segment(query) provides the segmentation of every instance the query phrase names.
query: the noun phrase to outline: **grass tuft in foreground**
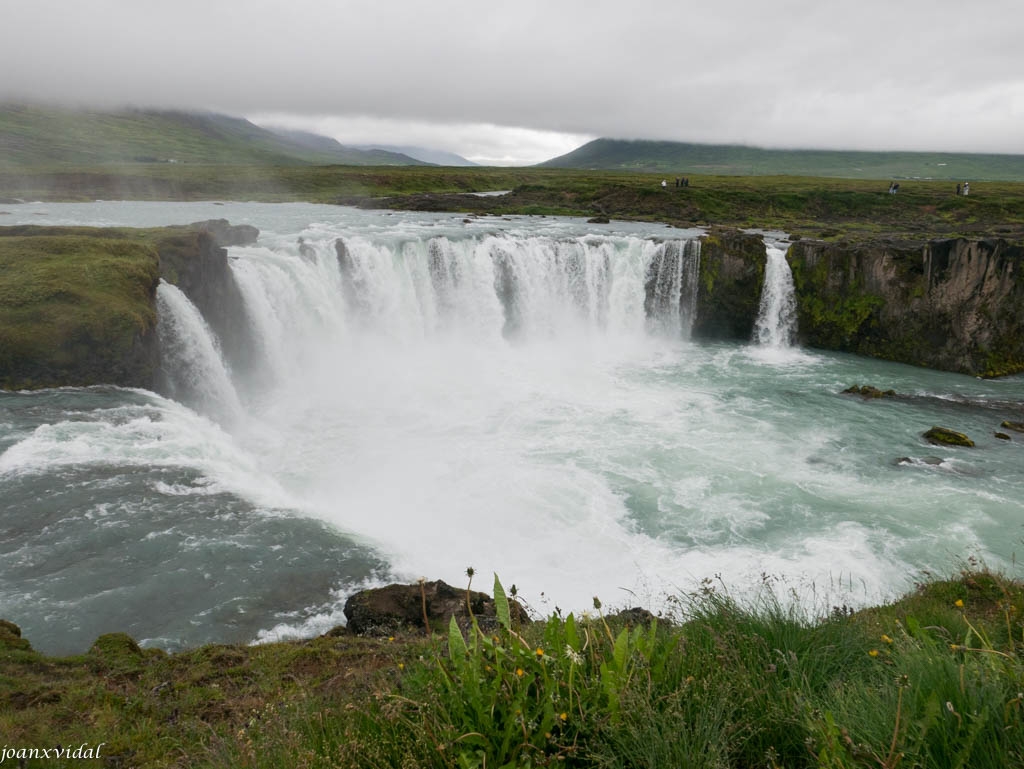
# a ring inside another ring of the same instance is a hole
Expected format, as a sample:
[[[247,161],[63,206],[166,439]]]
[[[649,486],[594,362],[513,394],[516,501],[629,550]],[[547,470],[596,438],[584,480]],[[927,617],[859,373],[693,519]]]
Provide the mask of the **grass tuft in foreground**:
[[[481,619],[433,636],[368,639],[337,633],[306,642],[252,647],[208,647],[173,656],[136,647],[126,636],[104,636],[84,658],[47,659],[10,633],[0,636],[0,699],[16,705],[0,721],[7,743],[69,739],[111,742],[115,765],[261,767],[717,767],[874,767],[1024,767],[1024,585],[1003,576],[974,568],[951,580],[931,580],[895,603],[854,613],[842,607],[815,621],[777,600],[769,587],[752,603],[741,604],[710,585],[679,602],[687,621],[677,625],[634,609],[605,617],[596,598],[593,612],[516,625],[509,607],[516,597],[495,578],[496,623]]]

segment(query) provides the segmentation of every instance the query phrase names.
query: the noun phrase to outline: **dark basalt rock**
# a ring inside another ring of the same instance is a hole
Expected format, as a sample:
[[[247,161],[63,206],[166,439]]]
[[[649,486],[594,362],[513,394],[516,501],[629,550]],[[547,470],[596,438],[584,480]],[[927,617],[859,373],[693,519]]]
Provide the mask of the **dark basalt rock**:
[[[716,229],[701,238],[697,303],[693,322],[692,335],[694,339],[716,339],[747,340],[751,338],[758,313],[766,263],[766,250],[762,236],[729,229]]]
[[[1008,434],[1000,432],[994,432],[994,437],[1001,440],[1009,441],[1012,439]]]
[[[424,629],[424,618],[432,630],[439,631],[447,627],[451,617],[455,617],[460,626],[467,627],[471,622],[467,601],[467,592],[439,580],[420,584],[393,584],[385,587],[357,592],[347,600],[343,609],[350,631],[362,635],[387,635],[403,629]],[[489,595],[476,591],[470,591],[468,601],[473,615],[484,630],[497,626],[494,603]],[[510,600],[510,610],[514,624],[528,622],[528,616],[518,603]]]
[[[648,627],[656,618],[654,614],[647,610],[640,607],[632,607],[608,616],[608,621],[614,621],[630,628],[641,627]]]
[[[219,246],[251,245],[257,242],[260,230],[252,225],[231,225],[227,219],[217,219],[192,223],[189,227],[210,233]]]
[[[1024,423],[1006,420],[1006,421],[1001,422],[1000,426],[1006,429],[1009,429],[1018,432],[1024,432]]]
[[[1000,376],[1024,370],[1024,283],[1021,266],[1024,262],[1024,244],[1000,238],[911,241],[883,238],[860,242],[805,240],[792,243],[787,258],[792,269],[797,300],[800,340],[803,344],[973,375]]]
[[[938,426],[934,426],[922,435],[923,437],[931,443],[937,445],[945,445],[967,447],[971,447],[975,446],[974,442],[964,434],[950,429]]]
[[[843,394],[856,394],[866,398],[872,398],[895,397],[897,393],[891,389],[883,391],[870,385],[859,386],[854,385],[842,391]]]

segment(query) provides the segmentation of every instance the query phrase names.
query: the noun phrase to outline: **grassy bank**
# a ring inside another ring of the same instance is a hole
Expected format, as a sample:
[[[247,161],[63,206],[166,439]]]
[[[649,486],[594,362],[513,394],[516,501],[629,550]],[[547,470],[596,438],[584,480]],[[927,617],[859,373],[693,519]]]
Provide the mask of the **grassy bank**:
[[[39,381],[51,386],[63,384],[84,385],[116,381],[131,358],[145,358],[145,339],[153,333],[156,321],[152,298],[158,279],[157,249],[142,240],[107,236],[101,231],[62,229],[52,231],[0,227],[0,387],[29,387]]]
[[[894,236],[916,238],[958,235],[1024,237],[1024,184],[1009,182],[975,182],[970,197],[957,196],[952,182],[903,181],[897,195],[888,195],[888,181],[781,176],[690,176],[690,187],[660,186],[661,174],[528,168],[420,168],[325,166],[316,167],[194,166],[167,164],[61,170],[0,171],[0,195],[33,200],[90,200],[94,199],[306,201],[404,209],[464,211],[468,213],[603,216],[680,224],[780,228],[805,236],[829,238]],[[465,193],[511,189],[509,196],[475,197]]]
[[[1023,585],[999,575],[974,569],[949,580],[933,580],[896,602],[854,613],[842,606],[813,621],[779,603],[767,583],[758,599],[742,605],[711,584],[676,602],[681,624],[631,611],[606,618],[598,607],[586,616],[558,616],[515,627],[496,580],[497,628],[489,631],[450,629],[432,636],[354,637],[342,629],[310,641],[248,647],[210,646],[175,655],[140,649],[125,635],[102,636],[84,656],[56,659],[37,654],[13,627],[0,626],[0,729],[7,746],[103,745],[107,766],[358,767],[596,766],[601,767],[1024,767]]]

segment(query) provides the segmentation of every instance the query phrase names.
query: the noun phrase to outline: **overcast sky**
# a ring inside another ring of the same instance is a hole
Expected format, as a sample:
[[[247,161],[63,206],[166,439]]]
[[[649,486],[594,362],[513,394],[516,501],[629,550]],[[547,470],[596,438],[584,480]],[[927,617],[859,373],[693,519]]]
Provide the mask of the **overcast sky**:
[[[345,143],[379,142],[428,145],[487,163],[532,163],[563,153],[596,136],[769,146],[1024,153],[1024,0],[621,0],[518,0],[507,3],[455,0],[0,0],[0,99],[31,99],[106,106],[127,105],[206,109],[327,133]]]

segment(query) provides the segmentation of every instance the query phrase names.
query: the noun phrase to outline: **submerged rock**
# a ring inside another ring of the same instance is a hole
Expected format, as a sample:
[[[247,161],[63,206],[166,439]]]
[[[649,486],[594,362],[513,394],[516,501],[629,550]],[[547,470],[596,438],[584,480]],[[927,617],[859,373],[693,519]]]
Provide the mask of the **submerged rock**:
[[[346,602],[343,610],[350,630],[359,635],[376,634],[387,635],[403,628],[425,628],[425,619],[432,630],[443,630],[453,616],[462,627],[471,623],[469,609],[483,628],[494,627],[496,623],[494,601],[486,593],[469,590],[467,607],[467,592],[439,580],[419,584],[394,584],[381,588],[364,590],[353,594]],[[528,622],[529,618],[524,609],[514,601],[509,601],[513,622]]]
[[[1012,430],[1018,432],[1024,432],[1024,423],[1019,422],[1015,422],[1006,420],[1006,421],[1001,422],[1001,427]]]
[[[842,394],[856,394],[866,398],[872,398],[895,397],[897,393],[891,389],[883,391],[875,387],[868,385],[862,386],[854,385],[844,390]]]
[[[606,216],[602,215],[598,215],[591,218],[587,220],[588,223],[595,224],[606,224],[610,223],[610,219]]]
[[[922,435],[923,437],[931,443],[938,445],[944,445],[972,447],[976,444],[964,434],[950,429],[938,426],[934,426]]]
[[[1008,434],[1000,432],[994,432],[994,437],[1001,440],[1010,441],[1011,437]]]

